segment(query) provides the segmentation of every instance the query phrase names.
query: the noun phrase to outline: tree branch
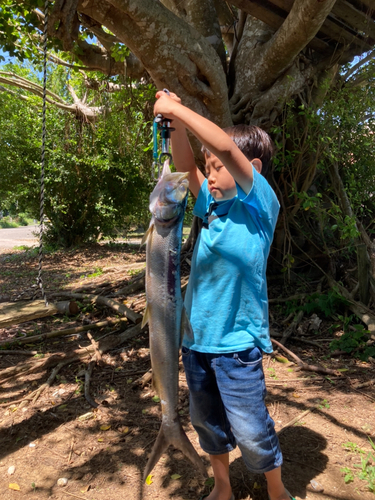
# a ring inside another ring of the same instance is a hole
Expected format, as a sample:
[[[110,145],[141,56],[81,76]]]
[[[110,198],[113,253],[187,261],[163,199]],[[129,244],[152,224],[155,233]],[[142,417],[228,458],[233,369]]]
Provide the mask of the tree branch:
[[[268,87],[292,64],[296,57],[316,35],[332,8],[336,0],[327,0],[323,2],[319,2],[315,0],[295,0],[295,1],[286,19],[282,25],[272,38],[265,45],[263,50],[262,59],[257,65],[257,74],[256,79],[262,80],[264,87]]]
[[[375,51],[371,51],[367,56],[362,59],[357,63],[351,67],[343,77],[344,81],[348,81],[351,76],[365,64],[370,61],[374,59],[375,55]]]
[[[112,33],[120,39],[144,65],[158,88],[168,88],[176,92],[183,100],[185,104],[201,114],[215,120],[221,127],[231,124],[227,94],[226,78],[217,53],[202,35],[158,2],[151,0],[139,0],[136,4],[128,0],[81,0],[79,4],[79,11],[88,15],[102,25],[109,26]]]

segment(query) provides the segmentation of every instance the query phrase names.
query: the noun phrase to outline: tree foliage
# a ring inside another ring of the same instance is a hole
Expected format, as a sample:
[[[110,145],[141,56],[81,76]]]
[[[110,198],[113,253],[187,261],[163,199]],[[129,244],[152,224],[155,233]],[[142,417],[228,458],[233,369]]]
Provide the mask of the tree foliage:
[[[114,94],[96,91],[96,97],[104,108],[108,109],[112,106],[118,106],[119,112],[102,115],[92,124],[52,106],[48,107],[46,125],[47,131],[45,193],[45,213],[50,222],[47,235],[50,240],[68,246],[91,240],[95,240],[100,236],[114,236],[119,229],[123,229],[132,223],[141,224],[148,216],[148,200],[150,172],[149,166],[151,155],[147,149],[150,130],[150,109],[148,101],[155,90],[149,84],[137,87],[129,86]],[[39,219],[40,157],[42,134],[40,99],[34,96],[25,101],[18,99],[16,95],[0,93],[0,126],[3,131],[0,140],[0,168],[2,180],[0,194],[3,205],[17,202],[19,210],[26,211]],[[84,92],[83,79],[77,75],[68,77],[67,70],[53,70],[48,77],[50,88],[62,95],[70,95],[66,87],[68,81],[75,86],[77,92]],[[26,69],[11,68],[21,75],[27,73]]]

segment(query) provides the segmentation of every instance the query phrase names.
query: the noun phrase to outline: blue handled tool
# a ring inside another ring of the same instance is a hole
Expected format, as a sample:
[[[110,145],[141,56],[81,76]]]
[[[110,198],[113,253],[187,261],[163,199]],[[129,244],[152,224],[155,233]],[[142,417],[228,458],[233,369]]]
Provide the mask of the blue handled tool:
[[[170,147],[170,142],[171,132],[175,130],[171,125],[171,121],[165,118],[159,113],[155,118],[153,124],[153,158],[152,175],[153,179],[158,180],[160,177],[160,167],[162,166],[164,161],[168,158],[172,161],[172,156],[169,151]],[[161,140],[161,152],[159,155],[158,142],[158,131],[160,132]],[[169,91],[166,89],[162,90],[169,95]],[[157,177],[155,171],[157,167]]]

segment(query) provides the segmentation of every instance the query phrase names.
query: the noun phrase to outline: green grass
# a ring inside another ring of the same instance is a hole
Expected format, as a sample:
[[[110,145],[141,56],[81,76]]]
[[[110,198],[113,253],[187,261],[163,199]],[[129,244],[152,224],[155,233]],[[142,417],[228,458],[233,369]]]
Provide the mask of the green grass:
[[[0,228],[14,228],[19,227],[19,223],[18,225],[15,221],[9,219],[11,218],[8,217],[6,217],[0,220]]]
[[[35,221],[27,215],[25,214],[20,214],[18,215],[13,217],[9,216],[4,217],[0,219],[0,228],[14,228],[22,226],[26,226],[35,224]]]
[[[375,445],[372,440],[368,438],[374,452],[366,452],[360,448],[356,443],[349,442],[342,444],[343,448],[348,452],[359,454],[361,463],[352,465],[356,469],[354,470],[348,467],[339,469],[344,473],[344,479],[345,483],[349,483],[353,481],[355,477],[356,477],[363,481],[367,482],[367,489],[375,494]]]

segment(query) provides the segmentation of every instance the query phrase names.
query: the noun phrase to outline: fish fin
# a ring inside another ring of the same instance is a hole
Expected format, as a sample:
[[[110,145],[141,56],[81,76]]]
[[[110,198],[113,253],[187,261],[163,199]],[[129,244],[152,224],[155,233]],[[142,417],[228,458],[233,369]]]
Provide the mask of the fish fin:
[[[184,335],[185,336],[190,339],[193,339],[194,336],[192,327],[189,319],[187,313],[185,306],[184,306],[182,310],[181,323],[181,327],[180,346],[181,346]]]
[[[144,312],[141,326],[142,330],[144,326],[148,323],[149,319],[148,304],[146,303],[145,311]]]
[[[143,476],[143,481],[145,481],[159,460],[161,456],[167,449],[169,445],[162,426],[160,427],[159,433],[151,451]]]
[[[146,242],[148,238],[152,233],[154,229],[154,224],[152,221],[149,227],[145,233],[141,241],[141,246],[146,243]]]
[[[193,464],[202,474],[203,476],[207,477],[207,471],[200,457],[185,433],[178,418],[174,423],[173,428],[168,427],[168,431],[164,431],[163,423],[160,429],[156,440],[153,447],[146,466],[143,477],[144,482],[159,460],[161,456],[167,449],[171,445],[180,450]]]

